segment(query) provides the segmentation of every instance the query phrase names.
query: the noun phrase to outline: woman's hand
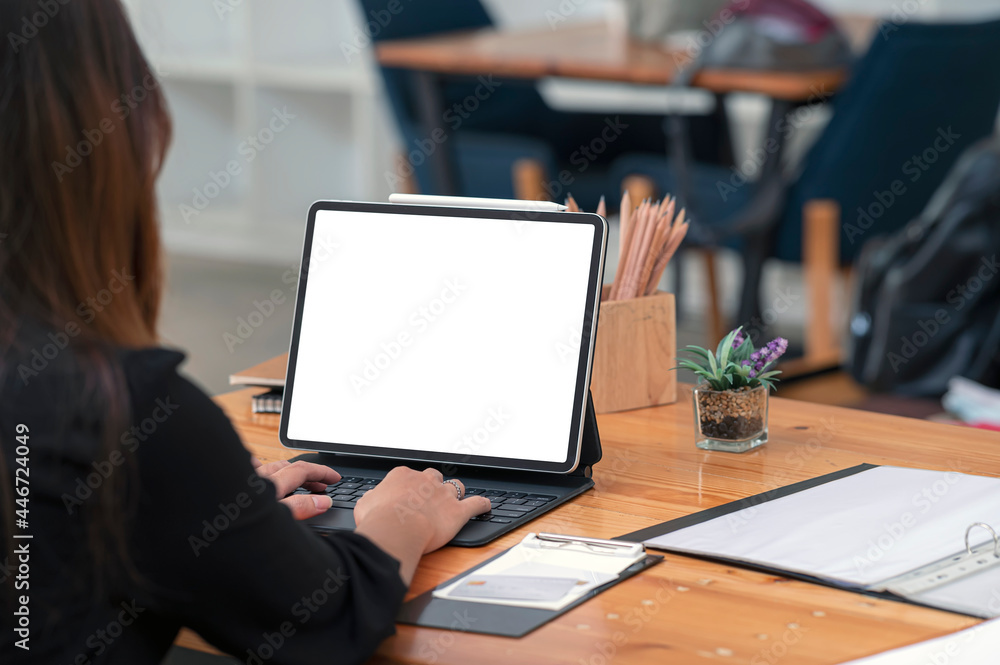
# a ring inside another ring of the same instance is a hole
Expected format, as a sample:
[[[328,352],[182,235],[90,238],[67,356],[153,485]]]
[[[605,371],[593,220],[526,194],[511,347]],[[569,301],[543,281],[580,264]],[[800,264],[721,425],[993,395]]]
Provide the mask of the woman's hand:
[[[405,582],[409,583],[421,555],[439,548],[448,543],[471,518],[490,510],[490,500],[480,496],[472,496],[459,500],[459,491],[452,482],[444,483],[442,474],[434,469],[426,469],[422,473],[406,467],[398,467],[391,470],[377,487],[367,492],[357,503],[354,513],[358,533],[363,534],[388,553],[400,561],[400,573]]]
[[[302,494],[287,496],[299,486],[314,492],[323,492],[327,485],[338,482],[341,478],[340,474],[328,466],[300,461],[292,462],[286,460],[265,464],[252,457],[252,463],[259,476],[269,479],[276,487],[278,499],[290,509],[294,518],[298,520],[303,520],[324,513],[332,507],[332,499],[324,494]]]

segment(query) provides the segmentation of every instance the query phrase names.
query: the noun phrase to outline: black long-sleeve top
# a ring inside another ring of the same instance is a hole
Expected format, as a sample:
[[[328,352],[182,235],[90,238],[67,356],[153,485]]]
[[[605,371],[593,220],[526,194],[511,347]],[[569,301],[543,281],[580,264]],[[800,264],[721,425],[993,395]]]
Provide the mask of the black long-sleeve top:
[[[29,428],[30,510],[27,530],[14,527],[15,533],[30,533],[30,588],[9,594],[10,584],[3,585],[0,654],[2,663],[78,665],[121,663],[131,665],[160,662],[182,625],[190,627],[218,648],[252,664],[363,662],[394,629],[394,617],[406,591],[396,561],[362,536],[347,532],[323,539],[293,519],[289,510],[277,501],[273,484],[255,474],[250,457],[227,418],[205,393],[176,372],[183,354],[162,349],[117,352],[131,401],[129,424],[120,436],[120,457],[105,452],[96,434],[93,377],[84,376],[70,349],[61,350],[54,359],[37,360],[32,351],[45,348],[46,338],[24,351],[0,353],[3,373],[0,398],[0,439],[9,483],[15,474],[16,426],[21,423]],[[139,580],[119,583],[95,598],[90,551],[83,515],[95,508],[96,494],[88,495],[88,486],[99,486],[108,472],[131,474],[125,498],[134,508],[124,527]],[[30,595],[30,652],[16,647],[14,610],[20,594]],[[0,557],[0,578],[17,574],[18,562],[4,566],[4,553]]]

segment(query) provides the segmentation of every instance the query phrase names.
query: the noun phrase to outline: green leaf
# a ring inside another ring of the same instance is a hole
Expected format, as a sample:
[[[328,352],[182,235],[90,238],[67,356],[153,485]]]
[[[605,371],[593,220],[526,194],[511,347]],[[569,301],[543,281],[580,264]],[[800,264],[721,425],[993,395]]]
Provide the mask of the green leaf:
[[[732,352],[732,342],[740,328],[737,328],[726,335],[720,342],[716,352],[718,359],[719,365],[724,367],[729,363],[729,359]]]
[[[773,370],[775,371],[766,372],[759,375],[758,374],[758,378],[765,379],[770,379],[771,377],[776,376],[782,373],[781,370]]]

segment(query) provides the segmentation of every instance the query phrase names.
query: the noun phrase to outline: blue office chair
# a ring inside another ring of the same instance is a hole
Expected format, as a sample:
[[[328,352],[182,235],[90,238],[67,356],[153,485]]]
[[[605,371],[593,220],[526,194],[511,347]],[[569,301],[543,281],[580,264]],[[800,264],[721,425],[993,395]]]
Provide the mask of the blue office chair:
[[[449,138],[441,147],[450,154],[455,173],[436,173],[432,160],[422,158],[419,145],[426,142],[427,129],[419,122],[418,105],[427,103],[427,80],[412,70],[382,67],[380,73],[420,191],[427,193],[441,193],[448,188],[461,195],[509,198],[514,195],[511,179],[512,166],[518,160],[529,159],[538,163],[550,178],[567,168],[574,177],[569,187],[553,182],[552,198],[559,199],[571,191],[584,208],[594,209],[601,194],[615,195],[619,186],[609,176],[609,165],[619,155],[635,151],[661,154],[667,148],[660,117],[649,115],[622,115],[629,129],[582,171],[578,164],[568,164],[577,148],[599,136],[607,117],[599,114],[558,112],[547,106],[533,83],[506,79],[484,100],[479,101],[474,112],[462,117],[447,111],[482,92],[482,82],[474,78],[449,77],[439,82],[440,108]],[[407,0],[403,11],[393,15],[373,38],[376,42],[425,36],[431,34],[493,27],[493,22],[479,0]],[[726,150],[710,117],[692,121],[697,153],[710,161]],[[365,16],[385,16],[390,0],[358,0]]]
[[[733,172],[697,163],[688,166],[691,206],[696,213],[693,238],[699,245],[736,247],[744,257],[743,291],[738,321],[745,325],[760,318],[759,288],[763,263],[769,258],[795,262],[803,261],[803,212],[808,202],[825,198],[836,202],[841,210],[839,251],[834,263],[851,265],[867,239],[898,230],[919,214],[964,148],[992,132],[1000,103],[1000,20],[974,24],[885,24],[875,35],[868,52],[856,63],[849,83],[833,98],[833,117],[806,156],[799,176],[790,178],[782,174],[778,159],[770,160],[758,182],[734,187]],[[617,178],[636,173],[650,176],[663,191],[679,191],[678,169],[665,158],[626,156],[616,163]],[[771,129],[784,119],[784,111],[769,118]]]

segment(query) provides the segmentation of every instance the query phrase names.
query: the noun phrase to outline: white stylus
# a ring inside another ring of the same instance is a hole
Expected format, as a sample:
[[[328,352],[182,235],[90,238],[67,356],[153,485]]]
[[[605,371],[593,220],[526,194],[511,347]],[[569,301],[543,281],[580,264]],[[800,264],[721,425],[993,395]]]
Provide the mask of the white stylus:
[[[394,193],[389,195],[389,202],[396,204],[426,205],[452,207],[479,208],[519,210],[541,212],[556,212],[565,211],[567,207],[558,203],[543,201],[485,198],[442,196]]]

